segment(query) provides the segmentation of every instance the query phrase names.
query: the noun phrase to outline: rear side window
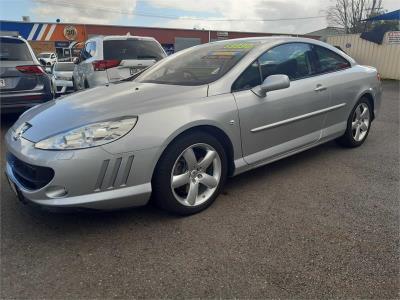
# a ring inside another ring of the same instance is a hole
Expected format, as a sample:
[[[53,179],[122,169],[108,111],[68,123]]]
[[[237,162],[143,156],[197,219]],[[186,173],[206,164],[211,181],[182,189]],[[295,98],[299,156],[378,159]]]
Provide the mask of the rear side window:
[[[0,61],[31,61],[33,60],[27,45],[26,45],[24,41],[18,39],[4,38],[0,38]]]
[[[104,48],[103,52],[105,60],[112,59],[122,60],[133,59],[147,59],[160,60],[165,57],[165,55],[160,46],[156,42],[152,41],[142,40],[129,39],[125,40],[104,40]]]
[[[324,73],[336,71],[348,68],[351,66],[349,62],[344,58],[338,54],[330,50],[323,47],[317,46],[315,46],[315,52],[317,56],[316,66],[318,73]]]

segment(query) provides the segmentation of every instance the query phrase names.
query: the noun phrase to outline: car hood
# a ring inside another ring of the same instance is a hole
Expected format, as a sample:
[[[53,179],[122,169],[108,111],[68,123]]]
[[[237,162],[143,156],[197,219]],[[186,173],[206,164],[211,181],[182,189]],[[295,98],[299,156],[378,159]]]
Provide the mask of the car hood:
[[[34,143],[54,135],[63,132],[88,124],[102,121],[125,116],[140,116],[140,114],[174,106],[180,103],[184,103],[190,100],[200,99],[207,96],[207,86],[184,86],[129,82],[122,82],[118,83],[106,85],[78,92],[43,104],[35,107],[24,113],[13,126],[13,131],[23,123],[28,123],[31,127],[23,133],[22,137]]]

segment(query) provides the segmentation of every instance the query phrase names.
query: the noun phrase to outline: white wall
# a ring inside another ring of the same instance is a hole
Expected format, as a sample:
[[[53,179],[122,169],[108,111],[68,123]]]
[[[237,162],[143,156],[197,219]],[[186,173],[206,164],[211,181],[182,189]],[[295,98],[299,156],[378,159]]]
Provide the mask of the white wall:
[[[359,64],[372,66],[377,68],[382,78],[400,80],[400,44],[388,44],[388,33],[386,33],[382,44],[381,45],[364,40],[359,37],[359,34],[351,34],[334,36],[330,36],[326,39],[328,43],[334,46],[340,46],[345,52],[356,60]]]

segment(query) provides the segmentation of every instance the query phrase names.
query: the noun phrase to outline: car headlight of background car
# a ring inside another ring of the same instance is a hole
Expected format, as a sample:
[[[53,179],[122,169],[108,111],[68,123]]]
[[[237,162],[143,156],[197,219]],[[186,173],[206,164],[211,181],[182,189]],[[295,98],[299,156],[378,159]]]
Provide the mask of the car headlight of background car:
[[[114,141],[126,135],[136,125],[137,117],[125,117],[123,118],[89,124],[56,135],[41,141],[35,144],[35,148],[47,150],[58,150],[83,149],[103,145]]]

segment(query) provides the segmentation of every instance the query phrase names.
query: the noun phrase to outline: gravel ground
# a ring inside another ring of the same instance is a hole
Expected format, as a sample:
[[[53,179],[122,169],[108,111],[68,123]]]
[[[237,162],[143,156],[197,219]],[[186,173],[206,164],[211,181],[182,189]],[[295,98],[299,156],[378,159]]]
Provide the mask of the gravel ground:
[[[18,202],[10,189],[2,172],[1,187],[1,298],[166,298],[209,298],[213,297],[234,298],[364,298],[393,299],[399,296],[399,82],[387,81],[384,85],[384,97],[380,115],[374,122],[368,139],[362,147],[350,150],[341,148],[332,142],[272,164],[241,175],[228,181],[225,191],[209,209],[200,214],[184,218],[169,215],[150,206],[111,213],[52,213],[27,207]],[[14,120],[3,116],[1,131],[2,136]],[[4,146],[2,142],[2,168],[4,167]]]

